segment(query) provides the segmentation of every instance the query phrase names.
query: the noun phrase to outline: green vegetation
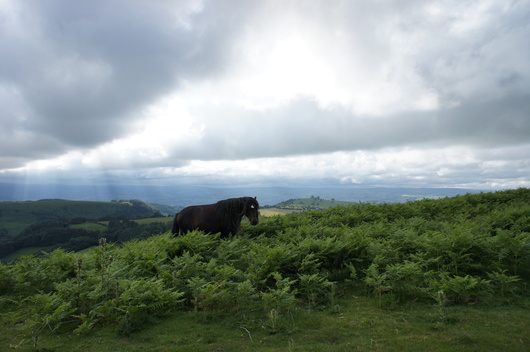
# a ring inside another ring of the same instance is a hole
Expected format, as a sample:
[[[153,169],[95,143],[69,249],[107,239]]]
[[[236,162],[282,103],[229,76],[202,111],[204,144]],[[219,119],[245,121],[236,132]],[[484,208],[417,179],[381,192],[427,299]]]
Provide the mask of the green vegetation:
[[[260,212],[263,217],[271,217],[277,215],[283,215],[300,212],[314,210],[323,210],[342,205],[349,205],[355,203],[343,201],[336,201],[335,199],[327,200],[323,199],[318,196],[312,196],[309,198],[289,199],[289,200],[279,203],[273,206],[267,206],[261,207]]]
[[[309,198],[291,199],[277,204],[273,208],[293,210],[297,211],[318,210],[322,210],[334,207],[340,205],[349,205],[353,202],[337,201],[334,199],[329,200],[323,199],[318,196],[312,196]]]
[[[135,200],[106,202],[81,201],[61,200],[42,200],[40,201],[12,202],[0,202],[0,240],[13,237],[17,235],[30,225],[40,222],[49,221],[68,220],[76,218],[93,219],[97,219],[115,217],[121,215],[131,218],[151,216],[155,210],[144,202]]]
[[[140,225],[145,225],[155,223],[162,223],[167,224],[172,226],[173,219],[173,215],[168,217],[156,217],[148,218],[133,220],[135,222]]]
[[[16,346],[19,350],[88,351],[184,351],[241,350],[286,351],[409,350],[453,351],[457,350],[486,351],[507,348],[514,351],[528,351],[530,322],[530,189],[514,190],[394,204],[354,204],[263,219],[257,227],[243,223],[243,234],[227,240],[195,231],[176,238],[167,233],[117,246],[101,238],[96,248],[79,253],[56,250],[42,258],[26,257],[0,267],[0,346]]]
[[[114,242],[121,242],[133,239],[147,238],[151,235],[167,231],[170,227],[171,218],[164,217],[160,212],[144,202],[136,200],[104,202],[72,201],[62,200],[44,200],[32,202],[6,202],[0,203],[0,254],[0,260],[7,262],[26,254],[38,254],[43,250],[49,251],[60,248],[71,251],[78,251],[96,245],[99,238],[105,237]]]
[[[120,216],[106,221],[88,221],[83,218],[75,218],[69,221],[49,221],[33,224],[29,226],[13,239],[1,241],[0,258],[3,262],[8,262],[16,259],[23,255],[33,254],[41,257],[43,251],[52,251],[59,248],[69,251],[79,251],[97,245],[99,239],[104,237],[113,242],[121,243],[135,239],[144,239],[156,234],[164,233],[170,229],[172,219],[167,217],[131,220],[124,216]]]

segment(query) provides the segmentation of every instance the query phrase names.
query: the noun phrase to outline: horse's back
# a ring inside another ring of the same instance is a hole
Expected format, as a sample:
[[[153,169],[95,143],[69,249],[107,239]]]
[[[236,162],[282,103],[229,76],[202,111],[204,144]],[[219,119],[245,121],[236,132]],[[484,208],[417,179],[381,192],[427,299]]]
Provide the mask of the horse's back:
[[[173,227],[173,233],[181,232],[184,233],[197,229],[207,232],[214,232],[218,230],[215,221],[212,217],[215,213],[215,204],[209,205],[197,205],[189,206],[185,208],[177,214],[176,214]]]

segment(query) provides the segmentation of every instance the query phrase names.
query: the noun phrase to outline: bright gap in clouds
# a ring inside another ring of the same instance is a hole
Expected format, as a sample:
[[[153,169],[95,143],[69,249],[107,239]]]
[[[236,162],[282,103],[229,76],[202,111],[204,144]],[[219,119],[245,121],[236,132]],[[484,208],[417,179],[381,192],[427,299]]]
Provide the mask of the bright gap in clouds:
[[[322,109],[332,109],[338,106],[345,107],[354,114],[375,117],[410,110],[433,110],[439,106],[438,97],[435,91],[425,83],[416,70],[415,56],[426,37],[414,38],[411,33],[401,29],[395,18],[389,18],[389,24],[382,21],[376,25],[363,17],[361,12],[353,14],[353,18],[345,16],[323,19],[328,11],[286,11],[281,15],[267,8],[265,12],[253,20],[253,25],[245,29],[233,51],[237,58],[229,68],[228,74],[220,79],[197,84],[191,94],[206,96],[217,102],[259,110],[275,109],[301,97],[307,97],[316,101]],[[376,30],[371,32],[362,26],[375,26]],[[272,17],[276,19],[273,26],[269,25]]]

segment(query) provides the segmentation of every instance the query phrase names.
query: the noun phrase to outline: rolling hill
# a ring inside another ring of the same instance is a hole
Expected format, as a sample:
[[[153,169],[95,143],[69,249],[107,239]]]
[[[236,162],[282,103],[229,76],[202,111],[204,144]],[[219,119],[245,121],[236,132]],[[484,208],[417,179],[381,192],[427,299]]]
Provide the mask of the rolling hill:
[[[75,218],[96,219],[121,215],[124,215],[130,218],[145,217],[151,216],[156,210],[151,206],[141,201],[135,200],[106,202],[78,201],[55,199],[47,199],[49,200],[16,202],[0,202],[0,239],[12,237],[20,233],[23,229],[32,224],[45,221],[68,220]]]

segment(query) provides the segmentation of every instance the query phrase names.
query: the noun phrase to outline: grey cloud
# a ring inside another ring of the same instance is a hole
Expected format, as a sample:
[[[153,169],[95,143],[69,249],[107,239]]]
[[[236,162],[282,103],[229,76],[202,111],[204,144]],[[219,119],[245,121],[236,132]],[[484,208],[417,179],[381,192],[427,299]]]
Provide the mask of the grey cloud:
[[[466,145],[479,148],[526,144],[530,141],[530,100],[528,96],[511,96],[497,100],[487,100],[477,97],[464,101],[458,106],[429,111],[406,112],[382,117],[367,117],[355,115],[343,108],[324,109],[311,99],[301,99],[290,103],[287,107],[261,112],[244,112],[230,108],[213,110],[204,108],[196,113],[210,121],[206,126],[203,137],[194,144],[188,145],[177,145],[172,151],[172,155],[182,158],[209,160],[234,159],[243,159],[261,157],[278,157],[339,151],[370,150],[393,147],[432,145],[443,147],[453,145]]]
[[[37,141],[36,143],[51,153],[60,154],[73,147],[88,148],[130,133],[131,122],[142,117],[141,112],[143,106],[178,86],[181,80],[211,77],[222,70],[229,55],[228,49],[234,27],[230,17],[217,13],[228,10],[215,3],[200,9],[177,7],[186,3],[130,1],[60,1],[52,2],[30,1],[26,2],[13,2],[11,10],[1,13],[0,52],[0,99],[10,104],[15,100],[24,105],[24,116],[20,117],[20,105],[3,109],[0,121],[6,132],[4,143],[18,145],[16,154],[23,155],[24,142],[17,140],[23,131]],[[0,157],[12,157],[13,148],[2,149]],[[36,148],[34,158],[42,157]],[[34,143],[28,143],[27,148],[34,147]],[[57,141],[50,145],[49,140]]]

